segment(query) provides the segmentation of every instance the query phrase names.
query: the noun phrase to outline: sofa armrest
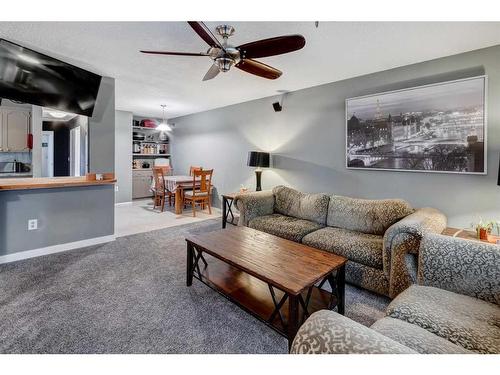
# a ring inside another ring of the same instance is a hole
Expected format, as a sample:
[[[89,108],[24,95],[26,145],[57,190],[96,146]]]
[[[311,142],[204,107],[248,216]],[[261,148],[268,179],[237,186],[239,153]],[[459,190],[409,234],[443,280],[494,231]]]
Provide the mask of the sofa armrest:
[[[321,310],[311,315],[299,330],[292,344],[290,352],[293,354],[388,354],[415,353],[413,350],[375,331],[337,313],[329,310]]]
[[[419,256],[418,284],[431,286],[477,298],[500,305],[500,246],[476,241],[435,234],[429,234],[424,236],[421,244]]]
[[[417,269],[416,255],[419,249],[422,236],[426,233],[440,233],[446,228],[447,222],[446,216],[438,210],[433,208],[421,208],[397,222],[387,229],[384,235],[383,242],[383,266],[386,277],[389,279],[389,296],[393,298],[414,282],[416,278]],[[413,262],[411,258],[415,259]],[[411,267],[407,266],[415,265]]]
[[[262,191],[258,192],[239,194],[235,197],[234,202],[240,214],[238,225],[243,226],[248,226],[249,221],[257,217],[267,215],[273,214],[274,210],[274,205],[275,199],[272,191]]]

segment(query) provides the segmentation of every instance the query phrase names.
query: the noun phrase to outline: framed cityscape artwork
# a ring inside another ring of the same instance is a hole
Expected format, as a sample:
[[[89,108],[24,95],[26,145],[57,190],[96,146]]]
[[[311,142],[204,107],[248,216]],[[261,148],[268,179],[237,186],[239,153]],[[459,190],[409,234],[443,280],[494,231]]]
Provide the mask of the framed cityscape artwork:
[[[350,169],[366,169],[426,172],[486,174],[486,121],[486,106],[487,76],[479,76],[470,78],[347,99],[346,104],[346,167]]]

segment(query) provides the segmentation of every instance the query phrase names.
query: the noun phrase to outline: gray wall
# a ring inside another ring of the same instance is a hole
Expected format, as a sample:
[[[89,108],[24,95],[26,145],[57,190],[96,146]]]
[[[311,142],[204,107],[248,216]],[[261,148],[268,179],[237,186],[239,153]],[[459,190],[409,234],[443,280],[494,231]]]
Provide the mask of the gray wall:
[[[92,238],[111,235],[114,233],[114,189],[112,184],[103,186],[78,187],[58,189],[25,190],[0,192],[0,256],[17,252]],[[27,231],[28,219],[38,218],[38,230]]]
[[[500,144],[500,68],[500,46],[485,49],[403,67],[293,92],[286,95],[282,112],[275,113],[271,105],[278,97],[266,98],[174,119],[173,159],[175,171],[187,170],[190,165],[201,165],[206,168],[215,168],[214,183],[219,193],[235,191],[242,184],[254,190],[255,178],[252,169],[245,165],[248,150],[263,150],[272,152],[274,156],[274,167],[263,172],[263,189],[279,184],[285,184],[307,192],[329,192],[357,197],[374,198],[397,197],[407,199],[416,207],[429,206],[439,208],[448,215],[450,225],[468,227],[478,214],[485,218],[500,219],[500,188],[496,184]],[[345,165],[345,98],[478,75],[489,75],[488,92],[488,176],[356,170],[346,170]]]
[[[101,83],[93,115],[89,120],[89,171],[95,173],[114,172],[115,154],[115,82],[114,78],[103,77]]]
[[[132,120],[133,116],[132,112],[120,111],[115,111],[115,174],[117,181],[118,190],[115,196],[115,202],[118,203],[128,202],[132,201]]]

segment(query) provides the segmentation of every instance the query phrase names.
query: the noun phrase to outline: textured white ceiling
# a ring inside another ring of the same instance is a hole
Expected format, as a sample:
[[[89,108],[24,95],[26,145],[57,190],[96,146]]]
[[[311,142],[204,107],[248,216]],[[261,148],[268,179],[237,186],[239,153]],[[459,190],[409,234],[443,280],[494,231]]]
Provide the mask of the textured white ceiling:
[[[208,48],[185,22],[0,22],[0,36],[103,75],[116,78],[116,108],[147,116],[161,116],[161,104],[167,104],[167,117],[170,118],[277,94],[278,89],[290,91],[481,48],[500,44],[500,23],[365,22],[320,22],[318,29],[313,22],[226,22],[236,27],[236,34],[229,40],[235,45],[279,35],[299,33],[306,37],[306,46],[301,51],[260,60],[283,71],[283,76],[273,82],[234,69],[210,81],[200,81],[212,62],[207,57],[148,56],[137,52],[142,49],[200,52]],[[224,22],[206,22],[211,29]]]

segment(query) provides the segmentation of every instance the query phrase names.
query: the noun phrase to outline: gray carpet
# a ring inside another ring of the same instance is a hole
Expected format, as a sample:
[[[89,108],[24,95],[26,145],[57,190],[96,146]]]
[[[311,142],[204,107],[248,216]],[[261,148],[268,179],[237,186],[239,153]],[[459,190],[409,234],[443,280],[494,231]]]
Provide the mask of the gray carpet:
[[[185,286],[185,236],[190,233],[214,230],[220,227],[220,220],[216,219],[119,238],[115,242],[7,264],[0,265],[0,353],[287,353],[287,342],[283,337],[195,279],[191,288]],[[346,292],[346,316],[367,325],[382,317],[388,299],[348,285]]]

